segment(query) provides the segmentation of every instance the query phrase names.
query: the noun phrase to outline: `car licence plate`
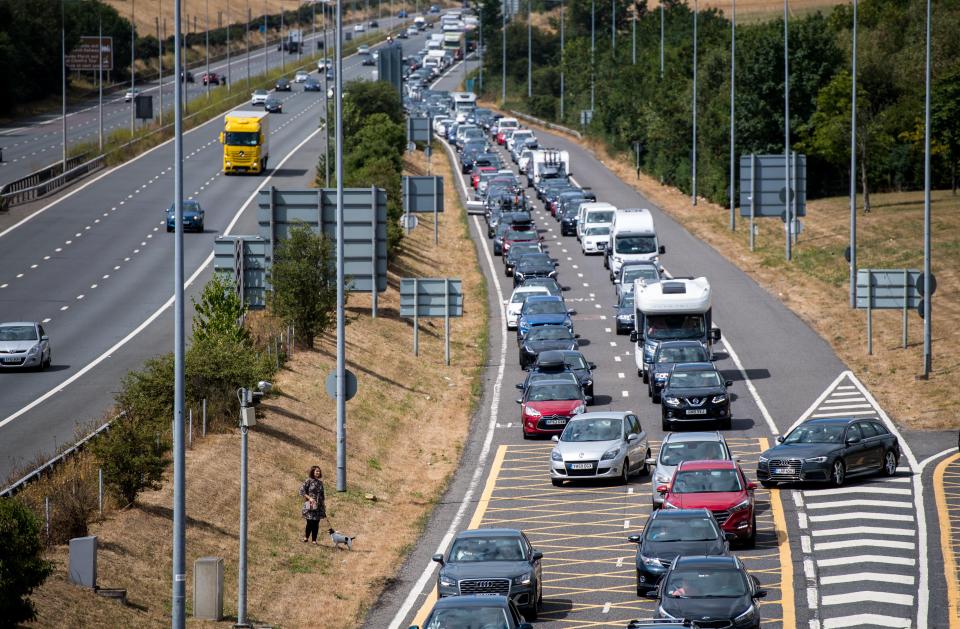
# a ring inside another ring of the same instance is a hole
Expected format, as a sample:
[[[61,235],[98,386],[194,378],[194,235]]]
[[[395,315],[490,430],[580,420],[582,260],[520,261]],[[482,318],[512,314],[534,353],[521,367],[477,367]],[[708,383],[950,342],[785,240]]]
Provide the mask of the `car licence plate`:
[[[690,409],[686,411],[688,415],[706,415],[707,411],[707,409]]]
[[[3,357],[2,360],[3,363],[17,363],[21,361],[21,358],[16,356],[10,356],[6,357]]]
[[[566,419],[548,419],[544,421],[546,425],[565,425],[567,421]]]
[[[598,242],[596,246],[597,246],[598,249],[605,249],[606,245],[606,243],[602,242]]]
[[[795,471],[790,468],[773,468],[772,473],[778,475],[791,475]]]
[[[591,469],[594,465],[591,463],[573,463],[570,465],[571,469]]]

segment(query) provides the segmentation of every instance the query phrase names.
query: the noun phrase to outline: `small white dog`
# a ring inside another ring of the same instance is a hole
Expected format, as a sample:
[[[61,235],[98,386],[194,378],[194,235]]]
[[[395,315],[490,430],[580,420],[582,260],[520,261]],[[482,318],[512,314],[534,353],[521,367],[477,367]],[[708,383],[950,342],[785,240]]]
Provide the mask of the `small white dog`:
[[[356,536],[349,536],[338,532],[331,528],[328,531],[335,547],[338,548],[342,545],[346,546],[348,550],[352,550],[352,543]]]

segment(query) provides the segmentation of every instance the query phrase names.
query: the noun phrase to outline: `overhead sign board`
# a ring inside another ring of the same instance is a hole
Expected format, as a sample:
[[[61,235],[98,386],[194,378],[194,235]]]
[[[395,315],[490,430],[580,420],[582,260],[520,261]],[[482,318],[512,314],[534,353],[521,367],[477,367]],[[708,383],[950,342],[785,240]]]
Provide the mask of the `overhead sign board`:
[[[87,71],[95,71],[101,68],[105,71],[111,71],[113,67],[113,46],[112,37],[108,36],[101,37],[95,36],[81,36],[80,41],[66,56],[65,64],[70,70]]]
[[[463,297],[461,279],[436,279],[402,278],[400,286],[400,317],[461,317],[463,312]]]
[[[787,188],[785,162],[784,154],[772,155],[742,155],[740,159],[740,194],[739,201],[741,217],[780,217],[785,219],[786,206],[788,199],[792,203],[795,197],[796,218],[805,216],[806,189],[806,157],[802,154],[794,154],[790,164],[791,190],[789,198],[786,193]]]
[[[443,190],[443,178],[439,176],[403,176],[404,209],[407,213],[426,212],[443,212],[444,207]]]

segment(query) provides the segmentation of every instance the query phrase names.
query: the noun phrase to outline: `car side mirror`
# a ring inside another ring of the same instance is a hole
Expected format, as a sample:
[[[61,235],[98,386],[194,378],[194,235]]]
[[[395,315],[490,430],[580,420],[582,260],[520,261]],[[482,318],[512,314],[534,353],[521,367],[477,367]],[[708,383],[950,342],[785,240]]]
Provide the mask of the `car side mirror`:
[[[656,459],[652,457],[650,458],[645,459],[644,463],[647,465],[656,465]]]
[[[720,341],[721,337],[721,330],[718,328],[712,328],[710,331],[710,340],[716,342]]]
[[[515,400],[517,402],[515,403],[521,404],[523,400],[521,399],[523,398],[519,398]]]
[[[567,314],[572,316],[577,314],[575,309],[568,309],[567,312]]]
[[[733,385],[733,381],[731,380],[726,380],[724,381],[725,387],[730,387]]]
[[[582,337],[581,336],[580,334],[574,334],[574,338],[578,339]]]
[[[49,336],[47,335],[42,335],[40,338],[41,341],[49,341]]]
[[[589,395],[585,395],[584,398],[585,402],[588,404],[592,403],[594,398],[594,397]]]
[[[748,482],[747,487],[748,490],[756,490],[758,486],[756,482]]]
[[[657,486],[657,491],[659,494],[663,494],[667,493],[668,489],[668,485],[661,485]]]
[[[664,245],[660,245],[658,250],[659,254],[664,254],[666,253],[666,249]]]
[[[521,390],[525,388],[524,387],[523,383],[517,383],[515,386],[516,388]]]
[[[225,140],[225,134],[224,132],[220,132],[219,137],[219,142],[222,144],[224,144]]]
[[[595,370],[597,369],[597,365],[597,364],[592,362],[588,363],[589,370]]]
[[[849,445],[860,443],[861,439],[857,437],[851,437],[846,439],[846,444]]]
[[[631,433],[627,435],[626,440],[628,442],[632,442],[637,440],[639,436],[635,433]]]
[[[436,554],[432,556],[432,561],[436,562],[440,564],[444,564],[444,559],[443,554]]]
[[[639,335],[637,331],[633,330],[635,331],[631,331],[629,338],[631,343],[637,343],[639,339]]]
[[[627,539],[629,542],[638,544],[641,543],[641,536],[639,535],[629,535]]]
[[[763,589],[759,590],[757,590],[754,595],[754,598],[764,598],[767,596],[768,592],[767,590]]]
[[[737,536],[735,533],[729,532],[724,532],[723,536],[726,541],[731,542],[735,540],[736,540]]]
[[[407,629],[420,629],[419,625],[412,625]]]
[[[783,435],[779,435],[776,439],[777,442],[780,443],[784,442],[784,437]]]
[[[538,550],[534,550],[531,556],[531,557],[533,561],[537,561],[541,560],[544,556],[542,552]]]
[[[562,286],[560,290],[565,292],[570,290],[570,287],[568,286]]]
[[[555,443],[559,443],[559,435],[554,435],[551,437],[551,441]]]
[[[659,590],[657,589],[652,589],[654,590],[650,590],[646,591],[645,596],[646,598],[655,599],[659,597]]]

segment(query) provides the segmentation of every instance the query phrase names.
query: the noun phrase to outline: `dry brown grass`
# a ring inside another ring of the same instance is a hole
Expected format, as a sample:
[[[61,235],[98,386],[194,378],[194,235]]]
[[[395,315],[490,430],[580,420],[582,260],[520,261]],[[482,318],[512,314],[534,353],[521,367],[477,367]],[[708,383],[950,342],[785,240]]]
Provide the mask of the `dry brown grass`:
[[[432,245],[432,219],[426,216],[411,234],[391,267],[390,288],[379,299],[379,318],[371,320],[367,295],[350,295],[346,341],[348,367],[358,376],[359,392],[347,405],[348,493],[335,492],[335,407],[324,391],[324,379],[334,367],[334,336],[318,339],[316,350],[297,352],[276,380],[277,393],[262,404],[266,415],[250,435],[250,512],[248,614],[253,620],[278,626],[342,628],[359,626],[369,605],[395,572],[457,464],[477,392],[485,346],[486,292],[446,160],[434,160],[434,172],[445,175],[448,212],[440,216],[441,246]],[[144,494],[136,507],[113,513],[90,531],[100,538],[99,570],[101,586],[127,588],[132,607],[125,608],[68,585],[65,578],[66,547],[50,552],[58,570],[33,596],[40,614],[35,626],[159,627],[170,624],[171,488],[168,483],[162,490]],[[193,560],[200,556],[225,558],[225,610],[229,617],[236,614],[239,434],[219,434],[198,442],[187,454],[187,512],[188,610]],[[444,366],[442,321],[423,320],[420,338],[421,356],[413,357],[411,323],[398,319],[400,276],[451,276],[463,279],[466,316],[452,320],[452,367]],[[297,491],[309,465],[320,464],[326,477],[329,516],[337,529],[357,535],[353,553],[334,550],[325,536],[320,547],[299,543],[303,523]]]
[[[639,191],[776,296],[829,342],[842,361],[867,385],[893,419],[913,429],[930,430],[960,427],[960,364],[950,351],[960,340],[960,250],[960,199],[945,191],[933,191],[932,261],[938,285],[934,301],[933,370],[929,381],[914,378],[922,372],[922,322],[914,311],[909,314],[909,348],[901,348],[901,311],[875,311],[873,320],[874,354],[868,357],[864,311],[851,312],[848,306],[847,265],[842,255],[848,239],[849,204],[846,196],[810,201],[794,264],[784,262],[784,233],[781,221],[760,219],[755,252],[749,252],[747,223],[738,217],[738,231],[729,232],[727,209],[702,199],[692,208],[688,195],[643,174],[638,180],[631,156],[614,156],[598,141],[584,138],[580,143],[622,180]],[[858,267],[863,268],[922,268],[922,192],[871,194],[873,209],[869,215],[860,214],[858,222]]]
[[[783,2],[776,0],[737,0],[737,10],[738,22],[741,18],[747,21],[775,18],[783,15]],[[822,10],[826,12],[834,6],[850,3],[845,0],[788,0],[788,10],[791,16],[800,16]],[[699,5],[702,10],[716,8],[729,15],[732,4],[730,0],[699,0]],[[650,0],[649,9],[659,8],[659,0]],[[694,4],[688,0],[688,4]]]

